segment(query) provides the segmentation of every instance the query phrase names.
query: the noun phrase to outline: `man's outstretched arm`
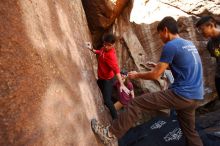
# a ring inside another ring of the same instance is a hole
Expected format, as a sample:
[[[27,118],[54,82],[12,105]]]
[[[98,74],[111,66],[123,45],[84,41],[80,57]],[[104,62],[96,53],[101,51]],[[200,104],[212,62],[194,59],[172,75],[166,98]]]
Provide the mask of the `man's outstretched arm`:
[[[169,64],[164,62],[159,62],[151,71],[147,72],[140,72],[132,71],[128,73],[128,77],[131,79],[137,79],[152,80],[157,80],[161,75],[169,66]]]

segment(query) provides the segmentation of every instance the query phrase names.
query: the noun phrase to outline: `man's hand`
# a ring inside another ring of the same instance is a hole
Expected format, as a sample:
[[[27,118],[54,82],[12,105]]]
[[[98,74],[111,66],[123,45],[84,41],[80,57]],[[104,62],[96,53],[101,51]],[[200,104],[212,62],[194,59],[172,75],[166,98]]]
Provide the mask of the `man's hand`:
[[[129,95],[130,94],[130,90],[124,85],[121,85],[120,88],[120,92],[124,91],[125,93]]]
[[[128,78],[132,79],[136,79],[137,78],[137,74],[139,74],[135,71],[132,71],[128,73]]]

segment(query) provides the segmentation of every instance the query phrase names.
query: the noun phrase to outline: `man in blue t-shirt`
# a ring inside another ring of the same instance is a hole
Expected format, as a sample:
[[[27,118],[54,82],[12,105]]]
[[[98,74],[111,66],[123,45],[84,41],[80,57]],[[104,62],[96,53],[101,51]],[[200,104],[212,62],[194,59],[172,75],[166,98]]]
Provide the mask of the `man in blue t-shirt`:
[[[203,99],[204,90],[203,87],[203,75],[201,59],[197,50],[193,43],[180,37],[178,34],[178,29],[176,20],[171,17],[165,17],[158,25],[157,30],[159,34],[161,39],[165,44],[163,47],[161,56],[159,62],[153,70],[149,72],[139,72],[133,71],[128,74],[129,79],[134,79],[157,80],[160,76],[166,69],[170,69],[174,77],[174,83],[167,90],[158,92],[145,94],[135,98],[132,101],[127,107],[125,112],[121,113],[117,119],[112,122],[111,126],[105,127],[98,122],[97,120],[93,119],[91,123],[92,128],[96,134],[98,134],[101,139],[104,143],[109,143],[115,139],[121,137],[138,119],[138,113],[143,112],[156,111],[164,109],[175,109],[177,113],[179,123],[182,131],[186,139],[186,146],[203,146],[202,142],[195,128],[195,110],[197,106],[199,100]]]
[[[174,82],[171,86],[170,89],[175,93],[178,95],[188,99],[203,99],[203,82],[202,78],[203,76],[201,60],[198,51],[193,43],[189,41],[179,37],[177,37],[169,41],[164,45],[161,56],[160,61],[161,64],[164,64],[164,67],[169,66],[174,77]]]

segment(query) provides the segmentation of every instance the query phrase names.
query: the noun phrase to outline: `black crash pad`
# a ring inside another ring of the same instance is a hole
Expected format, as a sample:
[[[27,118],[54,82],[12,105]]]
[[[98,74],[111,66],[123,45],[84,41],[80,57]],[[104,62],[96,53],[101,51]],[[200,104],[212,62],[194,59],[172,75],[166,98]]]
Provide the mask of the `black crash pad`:
[[[130,129],[120,140],[119,138],[119,146],[185,146],[185,139],[181,129],[180,129],[178,121],[176,116],[172,116],[174,117],[157,117],[143,124]],[[220,146],[220,139],[216,138],[215,140],[213,135],[211,137],[210,133],[206,133],[199,125],[196,125],[198,131],[203,142],[204,146]]]

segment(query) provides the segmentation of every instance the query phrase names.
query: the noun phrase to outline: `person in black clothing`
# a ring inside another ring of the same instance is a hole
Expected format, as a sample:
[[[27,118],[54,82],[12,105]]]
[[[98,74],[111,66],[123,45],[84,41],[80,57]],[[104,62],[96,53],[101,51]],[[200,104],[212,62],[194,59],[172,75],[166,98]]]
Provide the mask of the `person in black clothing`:
[[[220,28],[217,27],[217,22],[213,17],[209,16],[203,16],[197,21],[196,26],[198,30],[204,37],[209,38],[210,38],[207,44],[207,48],[211,56],[216,58],[216,65],[215,82],[216,89],[218,96],[219,101],[220,99]]]

